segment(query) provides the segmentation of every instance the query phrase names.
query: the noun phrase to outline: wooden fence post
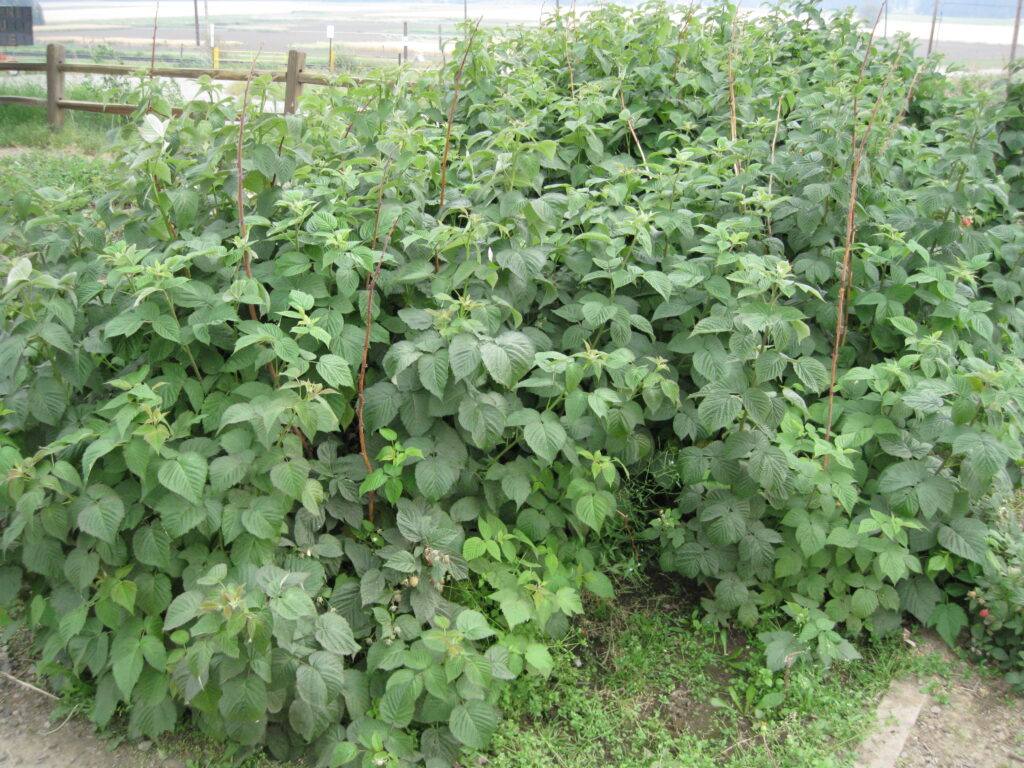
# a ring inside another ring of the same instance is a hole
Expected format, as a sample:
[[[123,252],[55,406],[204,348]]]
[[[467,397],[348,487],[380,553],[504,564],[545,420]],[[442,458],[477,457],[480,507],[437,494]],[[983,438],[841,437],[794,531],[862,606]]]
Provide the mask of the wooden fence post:
[[[289,50],[287,68],[285,79],[285,91],[284,112],[289,115],[296,112],[302,89],[302,85],[298,78],[304,67],[306,56],[305,52],[294,50]]]
[[[64,114],[58,102],[64,98],[64,90],[65,76],[61,68],[65,60],[65,49],[63,45],[57,44],[48,44],[47,49],[46,69],[47,77],[47,109],[50,128],[55,132],[61,130]]]

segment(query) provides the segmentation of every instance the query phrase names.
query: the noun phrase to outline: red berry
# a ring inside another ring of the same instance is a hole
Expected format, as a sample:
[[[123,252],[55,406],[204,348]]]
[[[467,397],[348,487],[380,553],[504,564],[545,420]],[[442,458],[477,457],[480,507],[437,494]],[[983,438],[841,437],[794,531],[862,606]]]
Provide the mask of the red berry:
[[[983,618],[987,618],[989,615],[989,611],[986,607],[986,609],[982,609],[979,613],[979,615]]]

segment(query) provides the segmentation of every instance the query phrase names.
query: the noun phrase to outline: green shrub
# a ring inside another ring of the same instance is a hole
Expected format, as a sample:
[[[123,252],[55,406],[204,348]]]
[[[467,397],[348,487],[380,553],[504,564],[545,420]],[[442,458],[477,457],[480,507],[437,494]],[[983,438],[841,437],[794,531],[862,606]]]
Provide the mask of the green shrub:
[[[730,6],[693,16],[654,4],[638,12],[601,8],[579,25],[554,17],[539,30],[475,33],[454,104],[458,51],[445,71],[309,91],[300,116],[250,116],[240,139],[237,103],[201,95],[173,122],[147,115],[125,132],[119,163],[94,211],[73,222],[10,206],[4,221],[33,232],[3,266],[5,312],[0,347],[4,432],[0,600],[32,629],[47,673],[95,686],[91,718],[105,726],[123,708],[131,734],[157,735],[188,713],[207,732],[289,756],[308,750],[324,765],[445,764],[486,743],[497,721],[498,681],[553,667],[546,645],[592,597],[608,598],[622,530],[657,541],[663,566],[707,584],[710,619],[754,624],[762,613],[790,616],[788,630],[765,635],[769,665],[852,657],[849,633],[893,629],[908,612],[953,640],[968,619],[944,589],[967,564],[987,562],[990,532],[981,515],[1014,485],[1020,451],[1022,234],[995,166],[1004,159],[994,127],[1011,111],[996,94],[953,95],[933,66],[907,57],[903,43],[878,42],[860,74],[868,35],[846,15],[827,21],[806,4],[737,26]],[[853,127],[866,144],[851,261],[852,283],[832,406],[827,398],[847,217]],[[649,514],[621,512],[624,480],[658,478]],[[253,83],[254,108],[270,84]]]
[[[975,587],[966,593],[970,602],[972,650],[991,661],[1006,673],[1006,678],[1018,692],[1024,692],[1024,522],[1018,500],[1017,506],[1001,509],[994,515],[990,533],[994,542],[993,551],[994,561],[981,568],[971,563],[962,578]]]

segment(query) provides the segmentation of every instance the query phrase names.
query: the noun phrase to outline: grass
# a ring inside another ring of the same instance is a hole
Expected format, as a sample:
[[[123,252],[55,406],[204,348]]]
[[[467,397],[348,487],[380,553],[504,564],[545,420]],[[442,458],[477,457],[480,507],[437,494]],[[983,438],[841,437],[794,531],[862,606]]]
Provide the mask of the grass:
[[[86,152],[96,152],[106,146],[106,132],[124,120],[116,116],[95,113],[66,111],[63,130],[54,134],[48,127],[46,108],[5,105],[0,110],[0,147],[44,147],[54,149],[65,149],[73,147]],[[45,86],[42,82],[13,77],[0,79],[0,94],[33,97],[45,97]],[[106,101],[114,100],[96,85],[89,82],[67,84],[66,97],[73,100]]]
[[[863,660],[831,668],[794,668],[789,675],[769,672],[747,636],[737,632],[724,633],[703,625],[700,610],[680,595],[633,596],[592,610],[563,644],[552,679],[523,678],[509,685],[501,705],[506,714],[488,756],[492,768],[588,768],[605,765],[620,768],[778,768],[826,768],[850,765],[856,747],[873,721],[873,704],[894,677],[927,662],[911,655],[902,643],[892,639],[862,648]]]
[[[12,198],[19,192],[30,194],[43,188],[52,187],[67,192],[73,188],[79,192],[83,205],[87,205],[107,189],[106,169],[108,161],[101,157],[76,152],[58,153],[41,149],[29,149],[24,152],[0,157],[0,189]]]

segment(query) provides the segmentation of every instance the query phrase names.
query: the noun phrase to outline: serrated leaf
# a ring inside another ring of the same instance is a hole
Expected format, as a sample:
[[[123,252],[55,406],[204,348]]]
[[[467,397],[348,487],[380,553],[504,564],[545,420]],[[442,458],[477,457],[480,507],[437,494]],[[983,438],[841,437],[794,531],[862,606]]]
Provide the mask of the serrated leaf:
[[[161,485],[195,504],[201,503],[208,470],[206,459],[198,453],[190,452],[183,452],[172,458],[163,461],[158,470],[157,476]]]
[[[937,533],[938,543],[954,554],[982,565],[985,564],[989,548],[987,540],[989,533],[988,527],[981,521],[973,518],[958,517],[939,527]]]
[[[479,344],[471,334],[463,333],[457,335],[452,339],[449,349],[449,362],[452,373],[456,381],[460,381],[471,376],[477,371],[482,359]]]
[[[396,728],[404,728],[409,725],[415,712],[415,705],[418,693],[416,687],[410,682],[390,686],[381,699],[379,705],[379,712],[381,720]]]
[[[270,472],[270,479],[275,488],[294,500],[301,500],[310,469],[309,464],[305,459],[300,458],[281,462],[275,465]]]
[[[473,749],[484,749],[489,742],[498,722],[498,714],[494,708],[482,701],[476,700],[470,700],[453,708],[449,720],[449,727],[452,733],[459,742]]]
[[[425,498],[434,501],[439,500],[449,492],[458,478],[459,472],[458,468],[441,458],[435,457],[427,457],[418,462],[415,467],[415,475],[417,486]]]
[[[793,369],[798,378],[810,392],[819,393],[829,386],[829,373],[825,365],[816,359],[809,357],[802,357],[792,362]]]
[[[329,354],[321,356],[316,365],[317,372],[330,387],[337,389],[354,387],[354,383],[351,370],[347,361],[339,355]]]
[[[953,647],[959,634],[968,624],[966,612],[958,605],[951,602],[935,606],[927,623],[934,628],[949,646]]]
[[[420,380],[424,388],[439,399],[444,399],[444,390],[449,376],[449,354],[447,350],[441,349],[432,354],[425,354],[418,359],[417,366]]]
[[[523,432],[526,442],[533,452],[549,463],[553,461],[568,438],[563,427],[553,416],[550,412],[546,412],[539,420],[529,423],[523,427]]]
[[[110,544],[114,542],[115,538],[125,514],[123,502],[114,490],[104,485],[92,485],[85,492],[82,497],[83,506],[78,513],[77,520],[78,526],[82,531]]]
[[[315,634],[317,640],[326,650],[341,654],[356,654],[360,649],[359,644],[355,641],[353,633],[348,621],[336,613],[328,613],[317,616]]]
[[[738,417],[742,408],[742,401],[738,396],[725,392],[712,391],[705,396],[698,407],[697,412],[699,418],[704,427],[711,431],[721,429],[732,425]]]

